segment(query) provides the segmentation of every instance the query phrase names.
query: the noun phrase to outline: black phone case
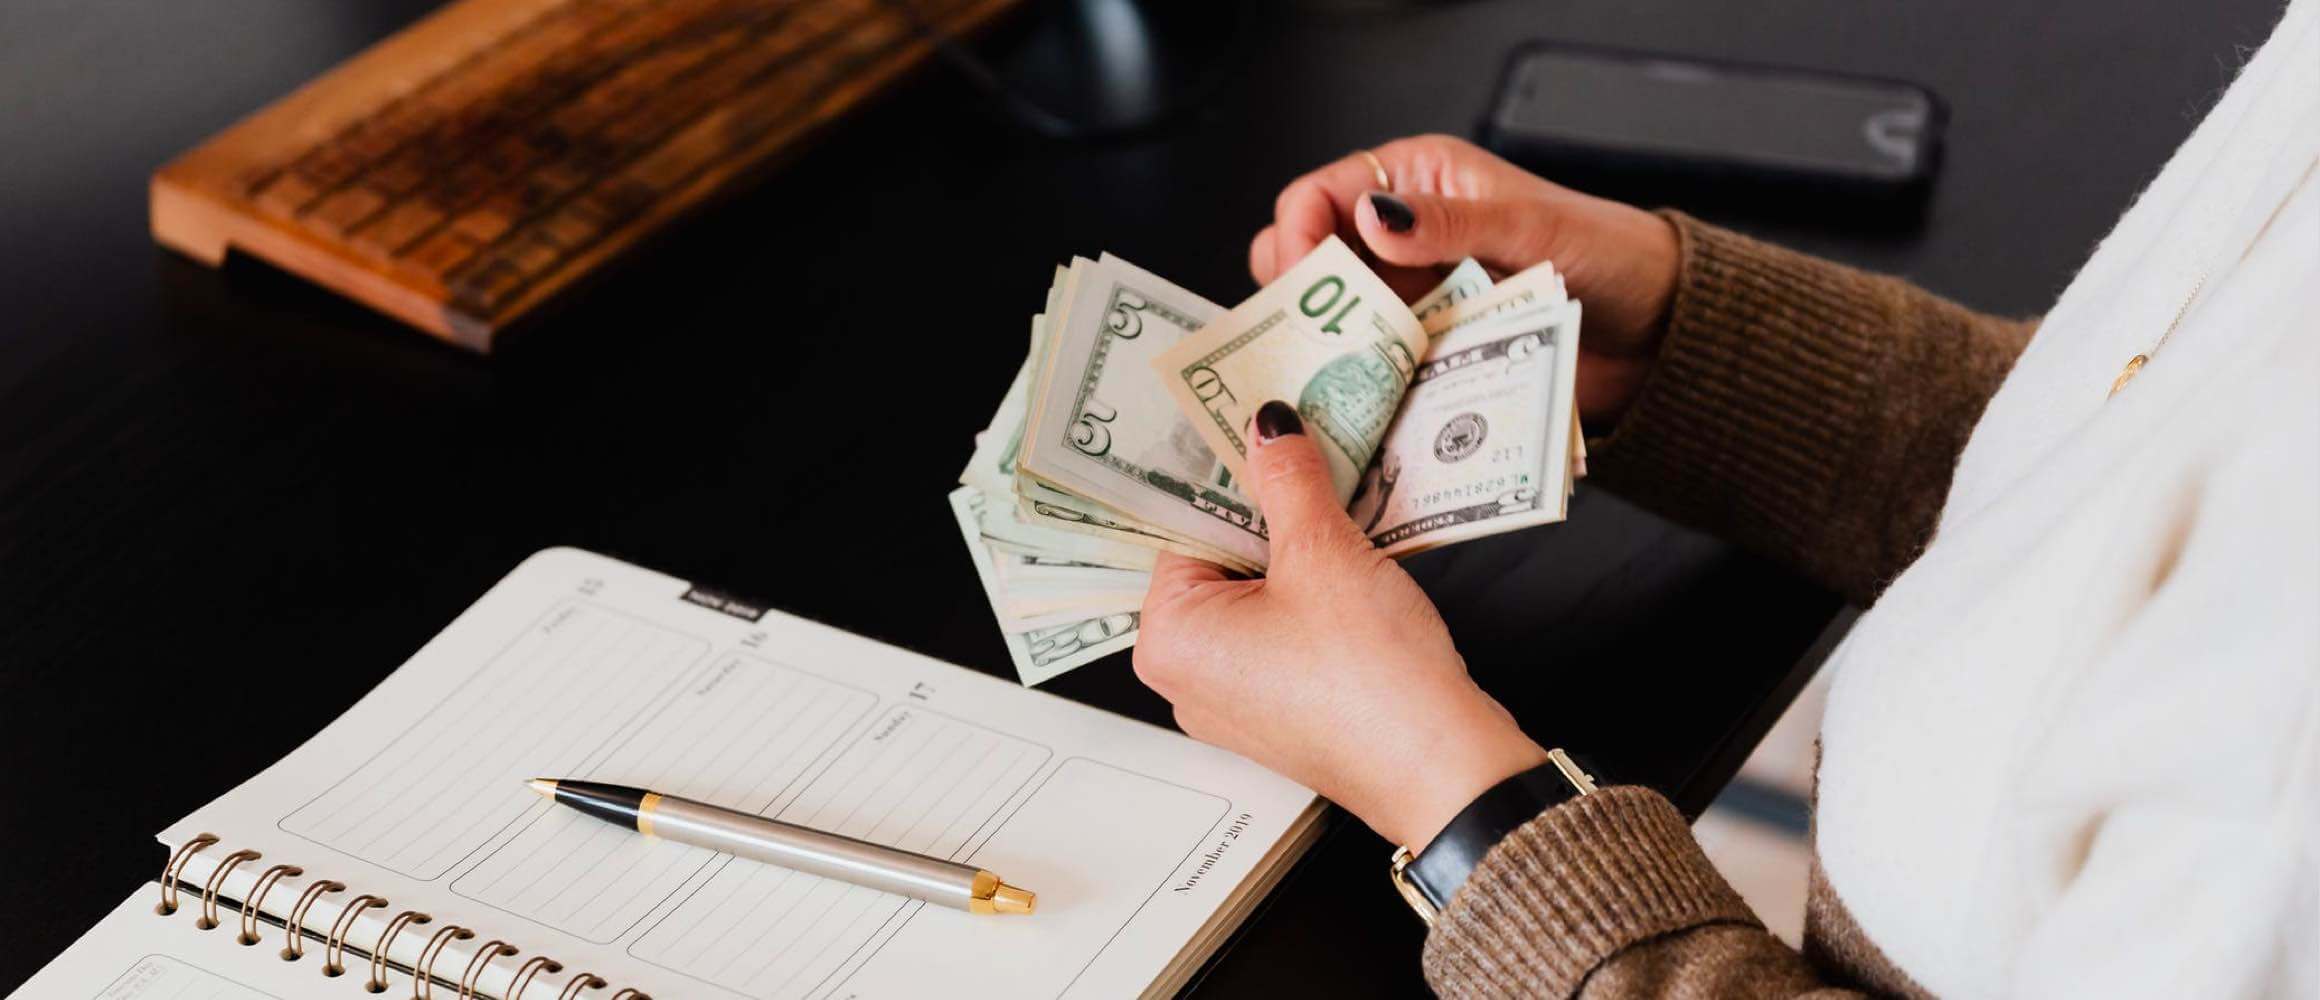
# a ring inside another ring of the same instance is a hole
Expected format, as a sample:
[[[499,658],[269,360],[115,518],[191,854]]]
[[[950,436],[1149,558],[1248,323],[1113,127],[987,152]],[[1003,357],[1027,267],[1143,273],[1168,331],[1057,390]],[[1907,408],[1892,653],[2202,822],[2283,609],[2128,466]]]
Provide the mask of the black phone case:
[[[1926,86],[1901,79],[1553,41],[1533,41],[1516,46],[1503,63],[1488,106],[1475,126],[1479,142],[1503,157],[1571,185],[1632,200],[1704,202],[1757,201],[1766,196],[1781,197],[1799,212],[1826,209],[1846,214],[1865,208],[1885,210],[1876,217],[1920,211],[1938,172],[1949,113],[1946,103]],[[1685,63],[1722,74],[1814,79],[1906,89],[1924,97],[1927,117],[1918,130],[1916,163],[1906,175],[1808,168],[1581,141],[1543,132],[1501,129],[1496,120],[1525,59],[1542,52],[1577,53],[1605,59]]]

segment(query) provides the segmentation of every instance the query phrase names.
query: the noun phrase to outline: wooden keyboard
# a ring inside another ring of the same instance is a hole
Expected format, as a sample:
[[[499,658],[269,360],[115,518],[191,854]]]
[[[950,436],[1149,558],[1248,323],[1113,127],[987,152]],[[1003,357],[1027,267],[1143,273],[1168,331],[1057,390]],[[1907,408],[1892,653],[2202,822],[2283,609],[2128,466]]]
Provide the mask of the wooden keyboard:
[[[979,26],[1015,0],[458,0],[200,145],[157,172],[150,187],[154,238],[214,267],[238,248],[439,336],[482,352],[506,326],[665,224],[798,146],[811,132],[864,101],[928,54],[923,28],[958,34]]]

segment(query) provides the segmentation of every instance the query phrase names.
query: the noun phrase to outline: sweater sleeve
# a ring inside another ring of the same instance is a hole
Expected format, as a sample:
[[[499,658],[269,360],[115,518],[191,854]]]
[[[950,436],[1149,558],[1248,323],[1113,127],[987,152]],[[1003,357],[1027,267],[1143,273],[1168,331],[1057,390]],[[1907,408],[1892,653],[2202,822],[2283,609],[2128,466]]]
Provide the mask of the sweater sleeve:
[[[1864,604],[1917,555],[1929,538],[1967,435],[2033,332],[2034,324],[1978,314],[1908,284],[1758,242],[1673,212],[1663,212],[1679,233],[1682,259],[1667,332],[1652,374],[1614,432],[1590,448],[1599,483],[1657,512],[1777,559]]]
[[[1859,996],[1823,983],[1801,955],[1769,933],[1709,862],[1674,806],[1653,791],[1621,785],[1550,808],[1493,847],[1444,909],[1426,940],[1422,964],[1429,984],[1441,997],[1581,997],[1598,999],[1647,997],[1830,998]]]

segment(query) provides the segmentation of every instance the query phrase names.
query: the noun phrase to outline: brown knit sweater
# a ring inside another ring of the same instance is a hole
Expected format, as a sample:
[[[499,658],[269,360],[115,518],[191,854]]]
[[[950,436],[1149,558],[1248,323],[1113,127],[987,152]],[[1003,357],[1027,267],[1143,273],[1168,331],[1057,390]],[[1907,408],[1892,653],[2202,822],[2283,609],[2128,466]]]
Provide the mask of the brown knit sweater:
[[[2032,325],[1979,315],[1908,285],[1767,245],[1667,212],[1680,237],[1683,256],[1666,339],[1651,378],[1611,439],[1589,447],[1598,482],[1665,515],[1777,559],[1865,604],[1919,553],[1928,539],[1968,433],[2030,336]],[[1426,942],[1423,970],[1443,996],[1730,997],[1840,996],[1854,991],[1906,995],[1923,993],[1861,934],[1815,867],[1803,954],[1772,937],[1708,862],[1679,813],[1658,793],[1617,786],[1544,812],[1496,846],[1447,906]]]

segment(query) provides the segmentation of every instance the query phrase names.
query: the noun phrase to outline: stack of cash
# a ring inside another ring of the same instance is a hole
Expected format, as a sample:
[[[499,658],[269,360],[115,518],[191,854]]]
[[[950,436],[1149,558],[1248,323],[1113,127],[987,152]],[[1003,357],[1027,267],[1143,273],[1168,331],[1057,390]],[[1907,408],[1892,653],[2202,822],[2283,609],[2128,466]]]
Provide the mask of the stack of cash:
[[[1382,551],[1395,556],[1563,519],[1573,482],[1584,472],[1584,448],[1572,400],[1581,310],[1549,263],[1494,284],[1482,266],[1467,260],[1417,303],[1407,306],[1339,240],[1332,238],[1267,287],[1229,311],[1110,254],[1057,269],[1043,311],[1032,318],[1028,354],[951,495],[952,507],[1023,683],[1036,684],[1133,643],[1155,551],[1181,552],[1253,576],[1267,567],[1266,522],[1237,484],[1245,469],[1248,423],[1256,408],[1275,398],[1296,406],[1352,516]]]

